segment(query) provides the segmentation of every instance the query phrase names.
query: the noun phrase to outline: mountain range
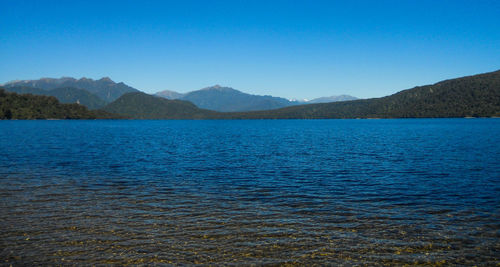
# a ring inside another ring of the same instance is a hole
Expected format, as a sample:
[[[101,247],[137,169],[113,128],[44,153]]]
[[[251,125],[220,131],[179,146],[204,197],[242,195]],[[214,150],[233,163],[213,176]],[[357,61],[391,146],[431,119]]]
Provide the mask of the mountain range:
[[[138,92],[140,91],[123,83],[116,83],[107,77],[96,80],[85,78],[78,79],[67,77],[57,79],[53,78],[44,78],[37,80],[25,80],[9,82],[3,85],[5,90],[22,94],[27,93],[38,95],[54,96],[62,103],[79,103],[91,109],[99,109],[112,102],[124,94],[132,92]],[[284,98],[269,96],[254,95],[241,92],[232,88],[217,85],[205,88],[183,94],[173,91],[161,91],[154,95],[173,100],[176,99],[188,101],[200,108],[223,112],[253,111],[274,109],[307,103],[330,102],[352,100],[357,98],[344,95],[336,97],[328,97],[316,99],[309,102],[299,101],[291,101]]]
[[[255,111],[233,112],[220,112],[201,108],[186,100],[181,99],[171,100],[137,91],[123,94],[119,98],[103,107],[101,111],[90,113],[81,105],[69,104],[60,104],[55,97],[32,95],[37,92],[45,92],[62,97],[67,92],[82,94],[81,98],[88,95],[70,88],[51,89],[42,83],[45,89],[39,89],[35,90],[29,86],[12,86],[0,89],[0,118],[32,119],[37,118],[93,118],[173,119],[322,119],[345,118],[426,118],[449,117],[500,117],[500,70],[493,72],[447,80],[430,85],[420,86],[405,90],[386,97],[327,103],[295,105],[274,109]],[[192,92],[191,99],[210,99],[211,95],[218,92],[231,95],[238,99],[239,95],[245,94],[231,88],[216,86]],[[4,89],[16,90],[20,93],[32,93],[20,95],[16,93],[5,93]],[[258,96],[258,103],[263,103],[262,99],[276,100],[275,98]],[[25,82],[25,84],[38,86],[40,84]]]
[[[291,102],[284,98],[269,96],[263,96],[247,94],[229,87],[223,87],[219,85],[216,85],[198,90],[182,94],[170,91],[168,94],[170,99],[177,99],[191,102],[200,108],[205,109],[223,112],[247,111],[264,110],[274,109],[289,106]],[[166,93],[163,90],[155,95],[165,97]]]
[[[443,81],[430,85],[414,87],[386,97],[339,102],[299,105],[291,106],[272,110],[245,112],[217,112],[191,107],[179,116],[179,111],[186,102],[166,102],[161,98],[142,93],[126,94],[118,99],[119,103],[113,103],[112,109],[107,106],[103,110],[134,118],[167,119],[299,119],[364,118],[424,118],[447,117],[495,117],[500,116],[500,71],[493,72]],[[159,107],[166,104],[177,111],[171,114],[166,108],[162,109],[166,112],[161,112],[156,108],[150,111],[148,107]]]
[[[58,88],[73,88],[85,90],[101,99],[106,103],[112,102],[125,93],[133,92],[137,92],[138,90],[127,85],[121,82],[117,83],[106,77],[96,80],[85,78],[78,79],[67,77],[57,79],[51,78],[44,78],[37,80],[24,80],[8,82],[2,86],[7,90],[13,87],[31,87],[46,90],[50,90]]]
[[[222,112],[228,112],[251,111],[276,109],[296,105],[311,103],[321,103],[343,101],[354,100],[358,98],[346,95],[319,98],[308,101],[294,101],[279,97],[255,95],[245,93],[229,87],[225,87],[218,85],[216,85],[198,90],[189,92],[184,94],[173,91],[167,90],[156,93],[155,95],[169,99],[177,99],[189,101],[193,103],[199,108],[212,110]]]

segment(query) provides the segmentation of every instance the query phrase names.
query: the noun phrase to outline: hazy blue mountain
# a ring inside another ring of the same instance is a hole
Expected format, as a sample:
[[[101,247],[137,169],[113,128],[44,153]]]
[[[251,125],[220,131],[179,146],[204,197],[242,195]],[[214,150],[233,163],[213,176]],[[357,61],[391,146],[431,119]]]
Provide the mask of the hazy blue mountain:
[[[70,77],[63,77],[58,79],[50,78],[43,78],[36,80],[18,80],[9,82],[3,85],[4,88],[13,87],[17,86],[32,87],[41,89],[46,90],[54,89],[62,86],[62,84],[67,83],[65,82],[72,83],[78,80],[75,79]]]
[[[184,95],[184,94],[173,91],[167,90],[163,90],[165,91],[162,91],[155,93],[155,96],[164,97],[162,98],[171,99],[178,99],[183,97]]]
[[[156,93],[155,95],[168,99],[180,99],[192,102],[198,107],[222,112],[227,112],[250,111],[275,109],[289,106],[313,103],[322,103],[342,101],[353,100],[358,99],[348,95],[335,96],[319,98],[308,101],[289,100],[284,98],[269,96],[264,96],[248,94],[229,87],[224,87],[217,85],[183,94],[173,91],[167,90]]]
[[[13,87],[6,87],[5,90],[10,92],[14,92],[20,94],[31,94],[38,95],[53,96],[57,98],[61,103],[77,103],[85,106],[90,109],[98,109],[106,105],[104,101],[95,95],[87,91],[86,90],[68,87],[57,88],[49,90],[25,86],[17,86]]]
[[[67,77],[57,79],[51,78],[44,78],[37,80],[29,80],[13,81],[5,84],[4,87],[6,88],[18,86],[32,87],[47,90],[64,87],[69,87],[87,90],[89,92],[97,96],[108,103],[113,101],[122,95],[129,92],[137,92],[138,90],[127,85],[121,82],[120,83],[116,83],[107,77],[96,80],[86,78],[76,79]]]
[[[500,116],[500,71],[493,72],[443,81],[432,85],[420,86],[402,91],[386,97],[329,103],[298,105],[272,110],[244,112],[217,112],[201,109],[188,102],[177,100],[169,100],[141,93],[133,93],[127,94],[105,107],[105,111],[124,115],[135,118],[148,119],[281,119],[321,119],[344,118],[412,118],[465,117],[469,116],[480,117]],[[215,89],[228,92],[237,96],[239,91],[229,88],[219,88],[205,90],[211,93]],[[204,94],[202,100],[207,98]]]
[[[336,96],[324,97],[316,98],[305,102],[309,104],[322,103],[328,103],[333,102],[346,101],[357,100],[358,98],[348,95],[340,95]]]
[[[190,101],[200,108],[223,112],[246,111],[265,110],[274,109],[289,106],[291,102],[286,99],[272,96],[264,96],[247,94],[229,87],[224,87],[217,85],[215,86],[209,87],[199,90],[187,93],[179,99],[183,100]]]

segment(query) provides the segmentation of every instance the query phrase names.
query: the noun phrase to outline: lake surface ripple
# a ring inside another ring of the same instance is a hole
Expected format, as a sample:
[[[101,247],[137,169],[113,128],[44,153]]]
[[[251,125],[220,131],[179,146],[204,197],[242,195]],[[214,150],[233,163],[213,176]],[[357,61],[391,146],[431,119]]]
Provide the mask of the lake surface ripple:
[[[433,264],[498,265],[500,260],[500,119],[402,119],[398,120],[312,120],[191,121],[0,121],[0,265],[121,264],[313,264],[326,265]]]

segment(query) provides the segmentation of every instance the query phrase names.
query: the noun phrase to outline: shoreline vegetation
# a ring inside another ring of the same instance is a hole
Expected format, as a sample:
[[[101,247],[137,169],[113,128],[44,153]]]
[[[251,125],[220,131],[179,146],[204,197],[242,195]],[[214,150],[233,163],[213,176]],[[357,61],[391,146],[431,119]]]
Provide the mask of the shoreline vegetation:
[[[419,86],[396,93],[385,97],[328,103],[298,105],[269,110],[241,112],[220,112],[199,108],[190,102],[182,100],[170,100],[141,92],[132,92],[121,95],[114,101],[100,109],[90,110],[85,106],[76,103],[70,104],[61,104],[56,97],[30,94],[19,94],[12,92],[7,92],[6,88],[0,87],[0,119],[98,119],[186,119],[190,120],[209,119],[217,120],[222,119],[378,119],[401,118],[477,118],[481,117],[496,118],[500,117],[500,70],[498,71],[442,81],[431,85]]]
[[[84,106],[76,103],[70,104],[62,104],[54,96],[44,96],[28,94],[20,94],[7,92],[0,88],[0,119],[8,120],[13,119],[36,120],[39,119],[54,120],[59,119],[120,119],[125,118],[124,116],[113,114],[100,110],[89,110]]]

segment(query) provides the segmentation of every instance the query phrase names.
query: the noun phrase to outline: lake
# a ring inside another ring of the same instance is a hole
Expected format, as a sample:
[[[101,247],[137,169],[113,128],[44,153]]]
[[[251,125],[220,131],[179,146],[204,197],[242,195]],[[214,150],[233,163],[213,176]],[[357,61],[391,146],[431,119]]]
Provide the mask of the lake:
[[[224,121],[138,121],[130,120],[88,121],[0,121],[0,265],[107,264],[325,264],[459,264],[497,265],[500,260],[500,119],[398,119],[394,120],[246,120]]]

